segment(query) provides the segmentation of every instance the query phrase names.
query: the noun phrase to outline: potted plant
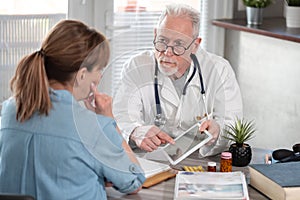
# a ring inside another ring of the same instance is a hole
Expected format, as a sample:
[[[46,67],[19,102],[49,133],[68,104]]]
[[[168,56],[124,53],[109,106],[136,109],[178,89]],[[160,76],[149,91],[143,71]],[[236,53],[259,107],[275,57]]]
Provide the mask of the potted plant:
[[[262,24],[263,14],[263,9],[273,3],[273,0],[243,0],[243,2],[246,7],[247,20],[247,24],[252,25],[260,25]]]
[[[285,12],[286,22],[286,26],[290,28],[299,28],[300,26],[300,0],[285,0]]]
[[[253,121],[247,121],[243,119],[236,119],[235,123],[233,124],[226,125],[224,138],[225,138],[233,142],[235,142],[230,145],[229,151],[231,152],[232,156],[232,165],[241,167],[249,164],[251,160],[252,156],[251,146],[248,144],[244,142],[246,142],[254,137],[254,134],[256,130]]]

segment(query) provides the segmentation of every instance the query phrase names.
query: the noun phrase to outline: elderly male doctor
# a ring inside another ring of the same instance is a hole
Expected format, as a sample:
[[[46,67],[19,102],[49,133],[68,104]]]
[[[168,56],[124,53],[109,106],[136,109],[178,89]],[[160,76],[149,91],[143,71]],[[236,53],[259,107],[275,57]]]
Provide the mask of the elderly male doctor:
[[[233,71],[227,60],[207,52],[200,48],[199,25],[199,12],[186,5],[174,4],[166,7],[159,20],[158,26],[155,30],[153,43],[155,48],[151,51],[144,51],[130,59],[124,66],[123,75],[120,86],[114,98],[113,112],[125,139],[132,142],[138,147],[149,152],[157,149],[163,143],[174,143],[174,138],[201,120],[200,132],[207,130],[214,136],[207,144],[200,148],[199,152],[201,157],[217,154],[225,150],[228,145],[228,141],[222,137],[225,124],[232,123],[238,117],[242,117],[242,103],[240,91]],[[202,98],[205,91],[206,98]],[[203,80],[201,85],[201,75]]]

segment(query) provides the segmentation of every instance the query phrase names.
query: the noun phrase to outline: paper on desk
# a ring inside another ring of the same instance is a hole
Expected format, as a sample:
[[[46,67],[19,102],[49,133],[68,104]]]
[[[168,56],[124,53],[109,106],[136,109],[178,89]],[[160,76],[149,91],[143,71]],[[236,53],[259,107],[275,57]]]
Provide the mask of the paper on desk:
[[[228,199],[232,200],[235,199],[244,200],[248,200],[249,198],[247,186],[244,174],[240,171],[235,172],[226,172],[228,173],[220,172],[179,172],[176,177],[174,195],[176,200],[199,199],[206,199],[204,200],[213,199],[221,199],[223,200]]]
[[[137,161],[138,160],[140,164],[142,169],[144,170],[145,176],[147,178],[148,178],[161,172],[166,171],[170,169],[171,169],[169,165],[162,163],[157,162],[149,160],[139,157],[137,157]]]

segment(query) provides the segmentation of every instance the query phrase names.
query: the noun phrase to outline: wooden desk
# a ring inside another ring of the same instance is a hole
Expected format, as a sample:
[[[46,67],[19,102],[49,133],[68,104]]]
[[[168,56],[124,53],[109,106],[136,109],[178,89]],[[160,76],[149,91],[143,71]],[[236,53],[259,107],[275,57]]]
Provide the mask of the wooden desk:
[[[112,188],[107,188],[108,199],[111,200],[129,199],[136,200],[173,200],[174,191],[175,183],[175,178],[173,178],[162,182],[147,189],[143,189],[137,194],[133,195],[129,195],[123,194],[117,191]],[[185,165],[201,165],[206,168],[208,161],[213,161],[217,162],[217,170],[219,170],[219,164],[220,156],[209,157],[201,159],[198,158],[198,152],[196,151],[190,156],[184,160],[174,167],[180,169]],[[258,163],[264,163],[264,155],[271,152],[266,150],[255,148],[253,148],[252,151],[253,156],[252,157],[251,164]],[[264,200],[268,199],[268,198],[253,188],[248,184],[248,190],[250,199],[257,200]],[[233,171],[243,171],[246,176],[247,184],[250,180],[248,167],[233,167]]]

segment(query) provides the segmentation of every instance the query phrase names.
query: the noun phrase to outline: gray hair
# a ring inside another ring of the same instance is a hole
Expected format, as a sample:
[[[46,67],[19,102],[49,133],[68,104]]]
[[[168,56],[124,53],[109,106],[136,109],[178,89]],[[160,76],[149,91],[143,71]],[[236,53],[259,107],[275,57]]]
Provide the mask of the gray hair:
[[[188,5],[184,4],[168,4],[165,9],[159,17],[158,26],[159,27],[162,22],[167,15],[169,16],[180,17],[184,17],[191,20],[192,21],[193,29],[193,35],[194,37],[198,37],[199,36],[200,20],[200,12]]]

